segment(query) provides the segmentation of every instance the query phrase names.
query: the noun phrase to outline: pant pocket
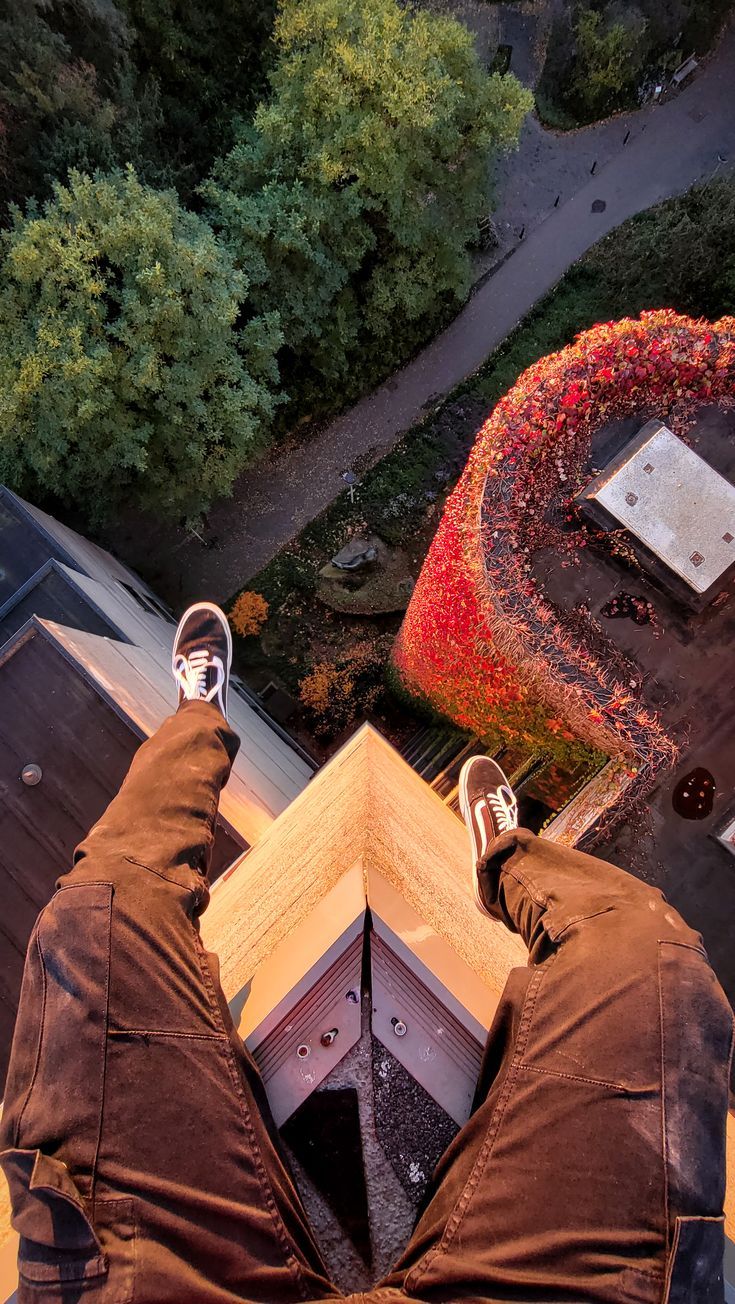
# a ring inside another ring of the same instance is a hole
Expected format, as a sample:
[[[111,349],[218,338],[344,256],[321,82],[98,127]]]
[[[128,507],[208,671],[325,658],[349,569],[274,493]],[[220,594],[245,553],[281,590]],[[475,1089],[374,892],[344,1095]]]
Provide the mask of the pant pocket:
[[[6,1147],[40,1150],[63,1158],[83,1194],[91,1194],[99,1142],[104,1093],[110,961],[110,935],[113,889],[110,883],[85,883],[60,889],[40,916],[28,952],[6,1089],[1,1140]]]
[[[35,1285],[68,1283],[99,1279],[106,1275],[107,1267],[100,1243],[83,1205],[81,1196],[63,1163],[38,1151],[15,1149],[0,1153],[0,1161],[9,1186],[12,1208],[12,1225],[19,1235],[19,1274],[22,1280]]]
[[[724,1217],[713,1218],[677,1217],[673,1244],[669,1259],[663,1304],[722,1304],[724,1297],[723,1259],[724,1255]]]
[[[91,1216],[89,1202],[85,1201],[63,1162],[36,1150],[9,1149],[0,1154],[0,1161],[9,1187],[13,1212],[12,1224],[19,1236],[18,1268],[20,1301],[47,1304],[67,1299],[104,1300],[122,1304],[130,1304],[134,1297],[135,1240],[133,1217],[133,1201],[129,1199],[107,1199],[95,1202],[95,1221]]]

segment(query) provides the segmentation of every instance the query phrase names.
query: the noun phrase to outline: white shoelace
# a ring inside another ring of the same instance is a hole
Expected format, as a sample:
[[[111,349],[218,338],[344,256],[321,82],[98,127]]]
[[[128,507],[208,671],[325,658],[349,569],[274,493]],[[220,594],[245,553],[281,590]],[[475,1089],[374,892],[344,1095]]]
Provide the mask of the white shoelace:
[[[225,681],[224,665],[220,657],[210,654],[206,648],[193,650],[188,657],[180,653],[174,665],[174,674],[187,700],[199,700],[210,701],[217,695]],[[213,686],[207,691],[207,672],[210,668],[216,672],[216,679]]]
[[[482,808],[489,808],[490,814],[497,828],[499,834],[518,827],[518,815],[516,798],[511,788],[502,784],[498,789],[477,801],[474,807],[476,822],[480,830],[481,838],[480,857],[484,856],[488,846],[488,840],[485,822],[481,817]]]
[[[518,815],[517,802],[514,794],[509,786],[503,785],[488,795],[491,811],[501,833],[518,827]]]

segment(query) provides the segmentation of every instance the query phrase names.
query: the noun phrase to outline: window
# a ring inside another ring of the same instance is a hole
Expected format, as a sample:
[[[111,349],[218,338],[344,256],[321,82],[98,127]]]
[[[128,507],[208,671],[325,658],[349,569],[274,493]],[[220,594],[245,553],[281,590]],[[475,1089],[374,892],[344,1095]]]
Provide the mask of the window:
[[[173,614],[169,608],[152,594],[144,593],[123,581],[118,581],[119,586],[131,596],[143,610],[152,613],[170,623],[174,622]]]

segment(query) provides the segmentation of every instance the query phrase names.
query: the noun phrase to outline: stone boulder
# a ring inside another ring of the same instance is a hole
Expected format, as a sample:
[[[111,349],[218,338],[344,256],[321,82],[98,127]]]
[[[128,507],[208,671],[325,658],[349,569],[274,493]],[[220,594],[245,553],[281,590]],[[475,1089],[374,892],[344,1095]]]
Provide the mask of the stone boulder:
[[[414,585],[411,562],[407,554],[402,549],[391,549],[377,535],[366,538],[351,541],[319,573],[317,595],[321,601],[335,610],[348,614],[361,615],[387,614],[406,610]],[[335,564],[344,553],[348,562],[357,558],[357,565],[343,568]]]

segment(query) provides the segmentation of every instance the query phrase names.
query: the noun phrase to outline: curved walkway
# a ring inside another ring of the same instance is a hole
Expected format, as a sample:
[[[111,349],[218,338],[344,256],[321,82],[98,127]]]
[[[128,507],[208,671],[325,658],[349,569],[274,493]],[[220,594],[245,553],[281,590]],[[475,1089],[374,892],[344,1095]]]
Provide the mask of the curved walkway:
[[[327,427],[306,445],[252,467],[237,482],[233,498],[223,501],[210,514],[210,526],[219,546],[207,548],[182,532],[160,540],[161,587],[175,603],[206,595],[222,602],[257,572],[343,490],[342,472],[356,464],[363,470],[384,455],[411,425],[481,364],[535,304],[596,241],[631,216],[735,163],[735,27],[731,27],[702,73],[672,101],[639,112],[631,140],[573,195],[530,231],[514,253],[479,288],[453,322],[407,366]],[[134,541],[128,538],[122,550],[132,565],[136,564]],[[593,211],[597,201],[604,203],[604,212]],[[150,571],[150,554],[140,560]]]

